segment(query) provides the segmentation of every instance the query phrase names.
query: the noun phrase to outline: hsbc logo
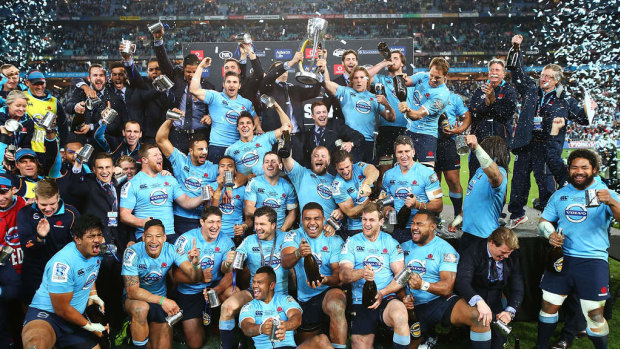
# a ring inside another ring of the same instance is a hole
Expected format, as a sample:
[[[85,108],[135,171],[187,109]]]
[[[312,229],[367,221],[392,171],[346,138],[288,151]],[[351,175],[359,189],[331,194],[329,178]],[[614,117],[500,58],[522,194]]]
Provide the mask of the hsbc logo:
[[[230,59],[228,58],[233,58],[233,53],[229,51],[221,51],[219,54],[219,58],[223,60]]]

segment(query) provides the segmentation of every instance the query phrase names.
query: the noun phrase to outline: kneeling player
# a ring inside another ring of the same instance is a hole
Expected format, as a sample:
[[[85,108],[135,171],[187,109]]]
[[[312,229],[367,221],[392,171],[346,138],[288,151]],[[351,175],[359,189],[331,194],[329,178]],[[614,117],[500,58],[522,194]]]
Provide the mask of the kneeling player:
[[[342,290],[336,287],[340,286],[339,268],[338,264],[343,243],[342,239],[337,236],[326,237],[323,233],[323,223],[325,219],[322,206],[315,202],[310,202],[304,206],[302,214],[302,228],[289,232],[285,238],[282,247],[282,266],[287,269],[294,268],[297,281],[298,299],[304,314],[301,325],[298,329],[298,336],[300,342],[319,334],[322,324],[328,315],[330,323],[330,329],[329,334],[334,348],[346,348],[347,326],[345,315],[346,303],[346,297]],[[313,254],[317,262],[322,280],[317,283],[309,283],[304,266],[305,258]]]
[[[145,223],[142,241],[131,246],[124,253],[122,270],[121,274],[125,282],[126,299],[124,303],[125,309],[131,316],[131,332],[134,346],[145,349],[151,333],[152,348],[171,348],[172,344],[171,329],[166,322],[165,317],[174,315],[179,312],[179,306],[172,300],[166,298],[166,283],[165,276],[174,263],[195,282],[203,280],[203,274],[200,265],[200,254],[196,246],[196,240],[193,241],[193,247],[186,255],[179,255],[172,244],[167,243],[163,223],[158,219],[152,219]]]
[[[90,323],[83,314],[88,304],[97,303],[103,311],[103,302],[97,295],[95,285],[102,257],[98,257],[103,239],[103,227],[99,218],[91,215],[84,215],[77,220],[72,231],[74,241],[68,244],[51,258],[46,264],[41,285],[35,295],[25,317],[25,323],[22,333],[23,344],[24,348],[37,348],[70,347],[78,345],[82,348],[99,348],[96,335],[100,337],[105,329],[104,324]]]
[[[400,287],[392,278],[404,268],[403,257],[403,252],[397,241],[384,232],[380,231],[383,219],[377,204],[371,202],[366,205],[362,212],[362,232],[348,238],[341,252],[340,265],[340,277],[343,283],[352,283],[353,310],[355,313],[351,325],[352,348],[372,348],[377,327],[380,322],[394,330],[393,341],[393,348],[408,348],[410,341],[407,320],[407,311],[403,303],[397,299],[395,293]],[[375,280],[377,292],[374,305],[366,306],[362,304],[364,283]]]
[[[200,266],[202,270],[203,278],[199,283],[193,283],[181,269],[175,269],[173,273],[175,281],[179,282],[177,289],[177,299],[179,307],[183,310],[183,328],[188,347],[195,349],[202,347],[204,339],[203,323],[208,324],[212,318],[210,307],[206,304],[203,292],[206,288],[215,290],[218,298],[224,300],[232,294],[232,280],[230,272],[224,275],[220,270],[221,265],[225,260],[227,253],[235,246],[231,239],[220,234],[222,214],[219,208],[211,206],[205,206],[202,211],[200,221],[201,228],[188,231],[179,237],[176,242],[176,250],[179,255],[186,255],[192,248],[192,242],[195,241],[195,247],[200,251]]]
[[[413,309],[415,303],[415,314],[420,324],[420,329],[423,336],[438,323],[442,323],[446,325],[465,326],[470,327],[470,337],[473,349],[491,348],[491,335],[489,319],[481,317],[477,309],[471,306],[463,299],[453,294],[458,261],[458,254],[451,245],[444,240],[434,235],[434,231],[437,225],[437,217],[434,212],[426,210],[419,210],[414,217],[411,226],[412,240],[406,242],[401,246],[405,252],[405,265],[413,271],[406,292],[414,297],[414,303],[409,296],[405,298],[405,304],[408,309]],[[417,348],[422,338],[416,338],[412,343],[411,348]]]
[[[294,339],[294,330],[298,328],[302,321],[302,311],[299,305],[291,296],[275,293],[276,281],[276,275],[273,269],[267,265],[258,269],[254,275],[252,287],[255,299],[242,307],[239,318],[239,325],[245,335],[253,338],[256,349],[284,348],[288,349],[297,348],[332,348],[326,335],[315,336],[298,346]],[[274,323],[274,319],[278,323],[274,339],[270,339]]]

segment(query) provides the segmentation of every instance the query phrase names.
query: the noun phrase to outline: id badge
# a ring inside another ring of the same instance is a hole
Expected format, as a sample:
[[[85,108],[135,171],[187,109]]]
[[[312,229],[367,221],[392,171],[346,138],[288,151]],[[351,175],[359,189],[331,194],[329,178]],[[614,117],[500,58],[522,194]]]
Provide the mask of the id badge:
[[[108,221],[108,226],[111,227],[117,227],[118,225],[118,212],[109,212],[107,213]]]

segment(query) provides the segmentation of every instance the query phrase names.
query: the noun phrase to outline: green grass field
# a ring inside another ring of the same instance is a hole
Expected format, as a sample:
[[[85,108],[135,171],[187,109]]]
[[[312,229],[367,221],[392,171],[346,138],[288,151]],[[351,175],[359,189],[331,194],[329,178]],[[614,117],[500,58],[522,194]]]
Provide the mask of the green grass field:
[[[535,344],[537,333],[537,322],[515,322],[513,325],[513,334],[519,338],[521,348],[532,348]],[[444,349],[469,348],[468,331],[455,332],[463,335],[449,335],[441,336],[437,348]],[[609,348],[620,348],[620,320],[617,316],[609,321],[610,333],[609,344]],[[620,262],[610,259],[610,269],[611,273],[610,286],[612,293],[620,287]],[[469,176],[467,156],[463,156],[461,160],[461,183],[464,190],[467,188],[467,180]],[[574,340],[573,348],[581,349],[584,348],[593,348],[593,346],[587,337]],[[530,192],[528,200],[528,206],[532,207],[532,200],[538,197],[538,188],[532,175]],[[207,343],[204,348],[219,348],[219,337],[214,336],[209,338]],[[442,181],[442,187],[444,195],[444,204],[451,205],[448,195],[448,188],[444,181]],[[514,348],[514,337],[510,336],[507,348]],[[556,337],[551,338],[553,341],[557,340],[562,324],[559,324],[556,333]],[[510,181],[512,178],[512,171],[510,171],[508,185],[508,199],[510,194]],[[438,333],[446,333],[450,329],[443,328],[439,328]],[[186,348],[186,346],[176,343],[174,348]],[[391,345],[387,346],[376,345],[375,348],[391,348]],[[613,309],[615,313],[620,307],[620,306],[614,304]],[[510,170],[512,170],[514,159],[513,155],[510,165]],[[563,157],[567,157],[568,151],[564,150]]]

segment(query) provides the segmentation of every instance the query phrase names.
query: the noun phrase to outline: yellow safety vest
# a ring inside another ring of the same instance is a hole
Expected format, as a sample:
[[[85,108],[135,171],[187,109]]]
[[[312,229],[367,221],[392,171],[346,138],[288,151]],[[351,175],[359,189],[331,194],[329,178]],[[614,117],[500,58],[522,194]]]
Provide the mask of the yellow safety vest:
[[[36,114],[40,114],[42,116],[49,111],[50,111],[57,115],[57,99],[53,96],[47,100],[42,100],[34,97],[28,89],[27,93],[29,97],[28,102],[27,112],[34,120]],[[35,128],[31,143],[32,150],[39,153],[45,152],[45,140],[46,130],[39,126],[35,121],[34,128]]]

